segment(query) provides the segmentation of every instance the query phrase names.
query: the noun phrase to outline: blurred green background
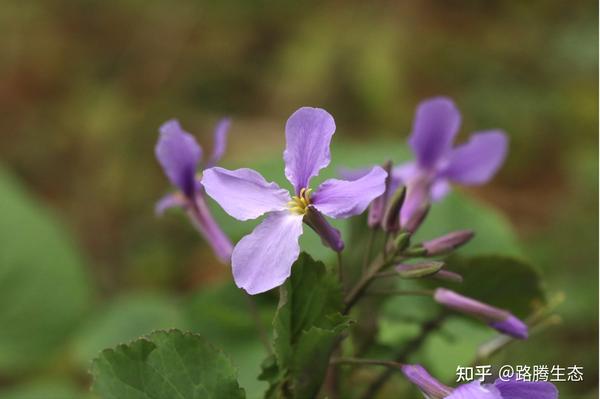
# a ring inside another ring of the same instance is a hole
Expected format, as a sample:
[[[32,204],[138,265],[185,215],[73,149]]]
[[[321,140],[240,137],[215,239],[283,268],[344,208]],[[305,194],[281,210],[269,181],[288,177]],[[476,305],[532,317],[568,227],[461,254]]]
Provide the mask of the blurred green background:
[[[242,295],[232,287],[229,269],[220,265],[181,214],[173,213],[157,220],[152,212],[155,201],[170,188],[153,155],[159,124],[175,116],[195,135],[209,152],[214,122],[224,114],[233,117],[229,148],[222,163],[226,167],[253,165],[270,177],[280,179],[284,121],[298,106],[322,106],[336,117],[332,175],[339,166],[408,159],[405,143],[416,104],[425,97],[442,94],[454,97],[463,114],[462,141],[474,130],[501,127],[511,136],[510,156],[500,174],[485,187],[460,191],[440,206],[438,229],[477,226],[480,252],[507,251],[527,257],[543,272],[550,297],[564,293],[566,300],[556,309],[564,322],[522,344],[513,345],[498,363],[579,365],[585,367],[585,382],[560,384],[562,398],[597,398],[598,372],[598,79],[597,3],[592,1],[434,1],[380,2],[346,1],[277,2],[233,0],[194,2],[124,1],[3,1],[0,6],[0,300],[0,398],[89,398],[87,367],[99,350],[160,328],[177,327],[195,330],[217,341],[234,359],[251,398],[265,387],[254,380],[264,354],[258,340],[248,343],[253,328]],[[451,365],[472,353],[473,347],[455,344],[448,352],[434,352]],[[251,224],[235,224],[214,207],[229,234],[235,239],[251,229]],[[259,298],[268,323],[274,297]],[[472,331],[462,338],[478,340]],[[320,248],[316,256],[330,256]]]

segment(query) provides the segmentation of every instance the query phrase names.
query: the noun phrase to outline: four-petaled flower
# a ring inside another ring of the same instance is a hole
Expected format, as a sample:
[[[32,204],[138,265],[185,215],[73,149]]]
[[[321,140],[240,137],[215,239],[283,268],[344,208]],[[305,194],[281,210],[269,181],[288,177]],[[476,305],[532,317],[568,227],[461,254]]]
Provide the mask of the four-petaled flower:
[[[336,251],[343,250],[343,242],[338,231],[328,224],[323,215],[335,218],[346,218],[363,212],[372,200],[383,193],[387,174],[381,167],[375,167],[360,179],[352,181],[332,179],[325,181],[313,191],[310,186],[311,179],[330,163],[330,142],[335,130],[334,118],[323,109],[304,107],[296,111],[288,120],[285,127],[286,147],[283,155],[285,163],[285,175],[294,188],[293,196],[276,184],[267,182],[258,172],[245,168],[232,171],[217,167],[205,170],[203,176],[202,183],[206,191],[228,214],[239,220],[255,219],[266,213],[266,219],[250,234],[242,238],[235,247],[232,254],[232,267],[234,279],[238,287],[245,289],[250,294],[257,294],[281,285],[290,276],[292,263],[298,258],[300,249],[298,240],[303,231],[303,221],[320,235],[324,243]]]
[[[459,111],[453,101],[442,96],[422,101],[417,108],[409,143],[416,160],[394,167],[391,174],[394,187],[403,184],[408,187],[407,197],[400,216],[401,226],[408,221],[415,210],[422,206],[424,201],[441,199],[449,192],[451,182],[466,185],[480,185],[490,180],[504,161],[507,152],[508,140],[506,134],[500,130],[492,130],[477,132],[472,135],[468,142],[453,148],[453,143],[460,127],[461,117]]]
[[[548,382],[539,381],[535,382],[529,381],[520,381],[513,379],[505,381],[498,379],[492,384],[483,384],[478,380],[461,385],[454,389],[443,384],[433,377],[420,365],[405,365],[401,366],[403,374],[425,394],[427,398],[434,399],[558,399],[558,392],[555,386]]]
[[[214,219],[205,201],[203,187],[196,174],[202,158],[202,149],[191,134],[183,130],[177,120],[169,120],[160,127],[160,136],[155,149],[156,156],[170,182],[179,190],[163,197],[156,205],[156,214],[161,215],[168,209],[174,207],[183,208],[187,213],[191,222],[194,226],[211,246],[216,256],[224,263],[228,263],[231,255],[232,245],[229,239],[222,231]],[[224,152],[226,144],[226,138],[230,123],[229,119],[223,119],[216,125],[213,152],[210,159],[202,166],[209,167],[214,166],[220,159]]]

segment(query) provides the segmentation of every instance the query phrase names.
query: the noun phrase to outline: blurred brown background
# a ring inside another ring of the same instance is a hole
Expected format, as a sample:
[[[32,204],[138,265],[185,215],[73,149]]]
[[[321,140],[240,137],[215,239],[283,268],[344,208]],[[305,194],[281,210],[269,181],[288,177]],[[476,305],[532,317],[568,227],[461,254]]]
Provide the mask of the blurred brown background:
[[[497,207],[510,218],[522,240],[525,254],[544,271],[550,291],[566,293],[567,300],[559,309],[564,323],[531,342],[528,351],[550,351],[559,364],[597,364],[598,266],[598,79],[597,3],[592,1],[445,1],[367,2],[361,1],[253,2],[240,0],[163,2],[157,1],[4,1],[0,6],[0,165],[17,178],[35,198],[48,206],[71,231],[84,254],[98,301],[137,288],[190,291],[211,281],[230,278],[180,217],[167,217],[159,221],[153,217],[154,202],[169,186],[153,157],[158,125],[175,116],[210,149],[213,122],[225,114],[234,118],[225,164],[241,164],[281,153],[285,118],[301,105],[323,106],[335,116],[338,127],[337,139],[368,144],[373,138],[403,144],[409,132],[414,109],[419,100],[439,93],[453,97],[463,112],[462,139],[472,130],[499,127],[507,131],[511,139],[510,157],[498,177],[488,186],[468,191]],[[596,391],[598,368],[585,370],[586,382],[569,385],[575,399]]]

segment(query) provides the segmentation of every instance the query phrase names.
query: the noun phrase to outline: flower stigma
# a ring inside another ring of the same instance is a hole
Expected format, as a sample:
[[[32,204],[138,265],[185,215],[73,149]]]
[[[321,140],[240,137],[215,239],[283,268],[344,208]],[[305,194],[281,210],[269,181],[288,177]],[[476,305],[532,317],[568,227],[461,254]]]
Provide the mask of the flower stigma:
[[[288,202],[288,206],[291,213],[299,215],[305,215],[311,202],[310,203],[310,198],[312,189],[302,188],[298,196],[292,196],[292,200]]]

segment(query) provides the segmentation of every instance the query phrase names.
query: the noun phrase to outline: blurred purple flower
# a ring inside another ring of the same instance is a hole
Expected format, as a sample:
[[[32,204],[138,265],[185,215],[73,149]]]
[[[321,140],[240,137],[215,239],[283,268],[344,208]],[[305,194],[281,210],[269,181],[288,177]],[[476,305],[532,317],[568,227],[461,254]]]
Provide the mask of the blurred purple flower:
[[[300,249],[298,240],[303,231],[302,222],[306,223],[318,233],[326,245],[338,252],[342,250],[344,245],[339,232],[326,222],[324,215],[334,218],[346,218],[363,212],[372,200],[384,192],[387,173],[380,167],[375,167],[362,178],[352,181],[329,179],[322,183],[313,194],[309,181],[330,163],[330,142],[335,130],[334,118],[323,109],[304,107],[296,111],[286,122],[286,148],[283,155],[285,163],[285,175],[295,189],[293,196],[273,182],[268,182],[256,171],[244,168],[232,171],[217,167],[205,170],[202,182],[207,192],[230,215],[239,220],[255,219],[266,213],[267,217],[252,233],[242,238],[235,247],[232,254],[232,269],[236,284],[251,294],[257,294],[281,285],[290,276],[292,263],[297,259]]]
[[[437,288],[434,293],[434,297],[435,301],[447,307],[460,312],[468,314],[481,319],[486,322],[489,326],[503,333],[519,339],[526,339],[528,336],[528,328],[524,323],[509,312],[505,310],[497,308],[471,298],[466,297],[455,292],[444,288]]]
[[[408,190],[407,204],[401,212],[401,224],[409,220],[413,209],[422,202],[422,197],[412,202],[411,197],[422,194],[422,190],[426,189],[430,198],[435,201],[441,199],[448,193],[451,183],[467,185],[480,185],[490,180],[506,158],[508,142],[506,134],[500,130],[491,130],[474,133],[468,142],[453,148],[453,143],[460,126],[461,116],[453,101],[444,97],[437,97],[420,102],[416,112],[409,144],[415,156],[415,161],[396,166],[392,172],[392,179],[407,186]],[[416,203],[410,207],[411,202]]]
[[[158,201],[155,209],[157,214],[162,215],[168,208],[177,207],[185,210],[191,222],[213,249],[216,256],[224,263],[229,263],[232,250],[232,245],[229,239],[222,231],[212,216],[204,198],[204,191],[202,185],[196,176],[202,157],[202,149],[191,134],[183,130],[177,120],[169,120],[160,127],[160,136],[155,149],[156,156],[166,175],[173,185],[178,188],[177,192],[168,194]],[[216,126],[213,152],[209,160],[204,166],[209,167],[217,163],[223,155],[226,144],[226,138],[230,123],[229,119],[223,119]]]
[[[541,382],[519,381],[515,379],[504,381],[498,379],[492,384],[483,384],[478,380],[465,384],[461,385],[454,389],[442,384],[433,377],[420,365],[402,365],[402,371],[407,378],[420,389],[427,398],[432,399],[558,399],[558,391],[552,383],[546,382]]]

